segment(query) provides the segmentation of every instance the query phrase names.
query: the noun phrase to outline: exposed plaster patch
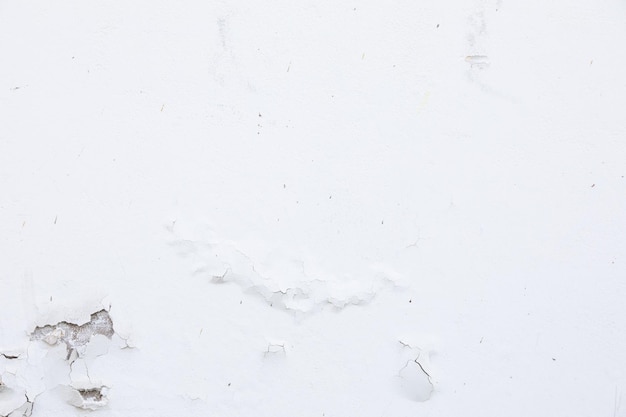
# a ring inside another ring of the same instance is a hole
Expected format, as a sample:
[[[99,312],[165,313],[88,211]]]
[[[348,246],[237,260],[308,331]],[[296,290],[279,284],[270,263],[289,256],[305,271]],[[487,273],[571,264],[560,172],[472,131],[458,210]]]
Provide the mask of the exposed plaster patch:
[[[100,387],[78,388],[73,387],[73,394],[68,402],[72,405],[78,408],[88,410],[97,410],[107,405],[108,401],[107,395],[108,387],[104,386],[98,386]]]
[[[67,403],[84,410],[96,410],[107,405],[108,386],[93,382],[88,367],[95,359],[108,353],[115,333],[112,320],[108,311],[103,309],[89,315],[90,321],[79,324],[63,321],[53,325],[36,326],[30,335],[30,341],[23,352],[7,351],[0,353],[0,417],[27,417],[32,414],[36,397],[45,392],[53,390],[57,387],[63,391]],[[126,338],[119,338],[125,342],[126,347],[131,347]]]
[[[55,325],[48,325],[41,327],[36,327],[31,336],[31,340],[42,340],[50,345],[55,345],[60,342],[65,343],[67,350],[67,360],[70,360],[75,352],[79,357],[83,347],[96,335],[102,335],[111,340],[114,333],[113,327],[113,323],[107,310],[101,310],[92,314],[89,322],[79,325],[62,321]]]

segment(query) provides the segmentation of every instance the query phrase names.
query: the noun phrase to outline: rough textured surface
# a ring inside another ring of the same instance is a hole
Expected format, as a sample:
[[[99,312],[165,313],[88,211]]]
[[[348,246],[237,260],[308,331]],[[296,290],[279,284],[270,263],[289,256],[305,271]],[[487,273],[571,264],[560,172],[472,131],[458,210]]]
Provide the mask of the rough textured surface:
[[[29,343],[22,354],[0,354],[0,416],[32,416],[39,396],[44,396],[51,391],[58,400],[83,410],[96,410],[106,406],[108,401],[107,394],[109,388],[104,385],[97,385],[90,374],[89,367],[97,363],[98,358],[108,353],[109,346],[113,341],[115,334],[111,317],[108,311],[103,309],[91,314],[89,321],[80,325],[65,321],[52,325],[38,326],[32,331]],[[56,347],[60,344],[65,345],[65,352],[62,357]],[[91,343],[98,336],[103,336],[105,341],[103,350],[103,341]],[[46,413],[53,412],[44,405]]]
[[[347,0],[253,1],[3,0],[0,5],[0,417],[68,417],[206,417],[401,417],[508,416],[626,417],[626,215],[626,46],[626,9],[622,0],[523,1]]]
[[[84,388],[76,389],[74,397],[70,402],[71,404],[78,408],[88,410],[96,410],[107,405],[107,400],[106,394],[107,388],[105,387],[98,387],[96,388]]]
[[[31,340],[42,340],[51,345],[55,345],[61,341],[67,346],[67,357],[68,361],[74,354],[80,355],[80,350],[84,348],[94,335],[102,335],[110,339],[114,333],[112,320],[106,310],[101,310],[92,314],[89,322],[81,325],[72,324],[64,321],[54,325],[48,325],[41,327],[36,327],[31,336]]]
[[[232,242],[224,242],[217,240],[209,242],[175,238],[171,243],[182,257],[192,257],[195,265],[194,274],[207,279],[214,284],[234,283],[248,294],[260,296],[272,307],[298,314],[306,314],[320,311],[324,306],[329,305],[339,310],[351,305],[364,305],[369,303],[379,291],[398,286],[396,281],[401,279],[400,274],[381,265],[372,265],[366,268],[355,266],[354,271],[341,275],[325,269],[323,263],[298,258],[296,254],[264,252],[256,259],[239,248]],[[307,264],[316,266],[312,271],[307,271]]]

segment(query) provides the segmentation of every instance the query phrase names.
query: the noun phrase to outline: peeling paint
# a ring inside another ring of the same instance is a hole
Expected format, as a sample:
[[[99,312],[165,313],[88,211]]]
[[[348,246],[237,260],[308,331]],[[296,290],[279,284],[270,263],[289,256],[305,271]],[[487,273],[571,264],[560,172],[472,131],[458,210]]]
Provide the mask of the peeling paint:
[[[420,402],[426,401],[430,399],[435,388],[433,381],[429,372],[425,369],[425,364],[429,362],[428,358],[429,352],[425,351],[402,340],[397,340],[401,346],[401,355],[406,358],[408,356],[404,364],[399,370],[397,374],[397,384],[402,395],[409,399]]]
[[[98,386],[100,387],[80,388],[76,388],[72,387],[74,395],[71,396],[69,403],[77,408],[88,410],[96,410],[106,406],[108,402],[107,393],[109,388],[105,386]]]
[[[308,270],[306,261],[296,254],[276,254],[269,251],[261,258],[253,257],[240,248],[235,242],[216,239],[209,241],[197,241],[177,238],[171,240],[171,245],[177,249],[180,256],[190,259],[195,263],[195,274],[207,277],[211,283],[217,284],[232,283],[238,285],[246,293],[261,297],[269,306],[286,311],[304,314],[316,312],[327,306],[340,310],[352,305],[365,305],[371,302],[380,291],[390,288],[400,287],[401,276],[388,266],[377,264],[364,268],[358,279],[348,276],[341,276],[329,271],[324,271],[323,266],[314,265],[315,273]]]
[[[2,384],[0,384],[0,416],[3,417],[31,416],[33,409],[33,402],[31,402],[25,392],[17,392],[14,390],[8,388]]]
[[[100,334],[110,339],[114,333],[112,321],[107,310],[101,310],[92,314],[89,322],[82,325],[77,325],[64,321],[60,322],[55,325],[48,325],[41,327],[36,327],[31,336],[31,340],[42,340],[50,345],[55,345],[60,342],[66,343],[67,351],[67,360],[69,360],[75,352],[80,356],[80,350],[90,341],[93,336]]]
[[[0,187],[0,417],[219,416],[461,416],[474,412],[482,417],[552,415],[626,417],[625,215],[626,201],[626,84],[622,73],[626,58],[623,2],[508,2],[504,0],[474,0],[467,2],[201,2],[55,2],[5,1],[0,10],[0,55],[5,62],[0,79]]]
[[[34,406],[33,402],[29,401],[25,395],[25,401],[18,407],[13,410],[7,414],[3,414],[2,417],[29,417],[32,415]]]
[[[108,353],[111,340],[115,334],[112,320],[107,310],[102,309],[91,314],[89,321],[79,325],[66,321],[35,327],[30,334],[28,345],[23,352],[7,351],[0,353],[0,417],[27,417],[32,414],[37,397],[44,393],[58,392],[72,406],[85,410],[95,410],[105,407],[108,403],[109,386],[95,383],[88,367],[95,359]],[[123,340],[129,347],[127,340],[120,337],[119,346]]]

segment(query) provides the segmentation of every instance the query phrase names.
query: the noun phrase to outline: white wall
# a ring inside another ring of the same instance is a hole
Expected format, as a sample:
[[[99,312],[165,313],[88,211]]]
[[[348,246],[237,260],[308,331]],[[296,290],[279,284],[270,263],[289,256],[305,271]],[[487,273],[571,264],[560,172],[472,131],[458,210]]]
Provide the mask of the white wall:
[[[86,416],[91,408],[100,416],[591,416],[626,417],[626,115],[626,6],[619,0],[418,2],[408,1],[80,1],[0,1],[0,251],[0,416]]]

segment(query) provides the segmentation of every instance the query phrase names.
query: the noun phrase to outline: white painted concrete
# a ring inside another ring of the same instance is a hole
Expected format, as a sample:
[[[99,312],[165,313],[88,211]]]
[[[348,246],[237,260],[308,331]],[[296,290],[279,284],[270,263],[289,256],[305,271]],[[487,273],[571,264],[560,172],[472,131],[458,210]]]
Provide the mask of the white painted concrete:
[[[446,2],[302,1],[75,1],[0,1],[0,398],[1,416],[382,416],[626,416],[626,80],[626,6],[618,0],[576,0],[566,3],[491,1]]]

